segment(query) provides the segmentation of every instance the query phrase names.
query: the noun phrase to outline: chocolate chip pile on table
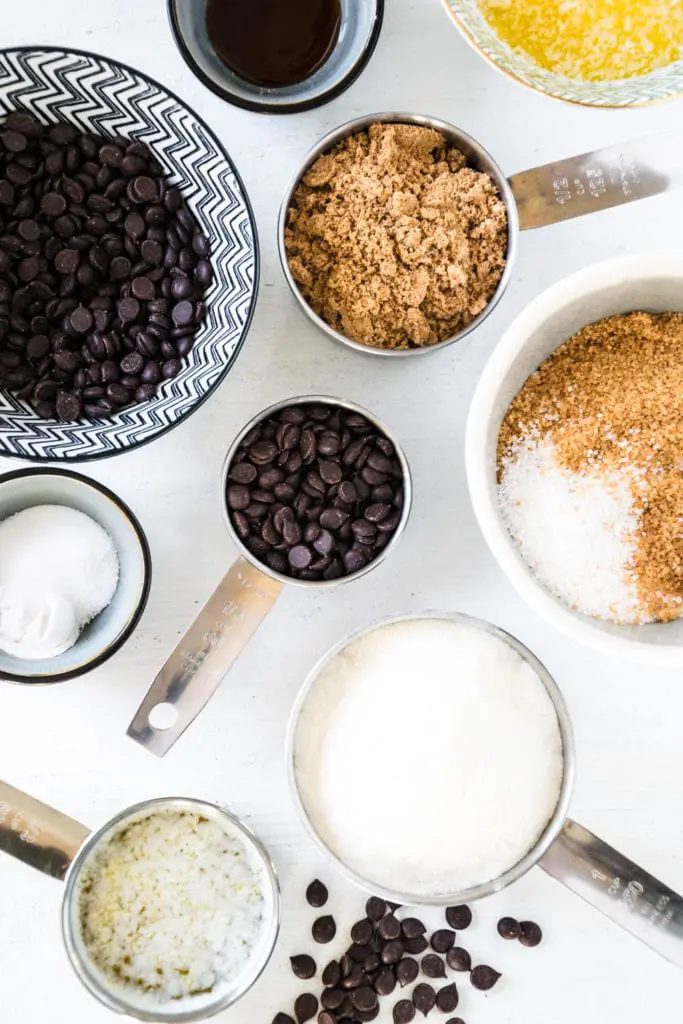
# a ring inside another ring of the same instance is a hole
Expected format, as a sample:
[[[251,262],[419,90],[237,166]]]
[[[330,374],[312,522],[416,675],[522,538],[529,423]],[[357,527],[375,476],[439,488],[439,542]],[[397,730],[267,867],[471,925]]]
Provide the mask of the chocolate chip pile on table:
[[[376,558],[392,537],[400,523],[404,497],[403,471],[391,441],[361,414],[330,403],[288,405],[257,425],[244,437],[228,470],[226,497],[230,518],[238,536],[257,559],[278,573],[304,580],[327,581],[357,572]]]
[[[33,405],[38,417],[66,421],[105,417],[132,404],[153,399],[160,383],[178,375],[205,314],[203,296],[212,279],[208,242],[177,189],[166,182],[161,168],[144,142],[82,133],[69,123],[43,124],[25,112],[14,110],[0,128],[0,386]]]
[[[450,1016],[460,1004],[460,990],[445,969],[469,974],[471,988],[489,992],[501,978],[501,973],[485,963],[473,965],[470,953],[456,943],[455,922],[462,931],[472,923],[472,911],[465,905],[447,907],[445,913],[449,928],[438,928],[428,935],[426,925],[414,916],[398,917],[399,906],[372,895],[365,904],[365,916],[354,923],[350,930],[350,943],[339,959],[331,959],[321,971],[322,992],[305,992],[297,998],[293,1009],[297,1024],[305,1024],[319,1009],[318,1024],[367,1024],[379,1015],[380,1001],[396,992],[400,996],[392,1006],[393,1024],[411,1024],[418,1013],[426,1017],[434,1010]],[[521,943],[530,946],[539,944],[543,935],[537,923],[504,916],[497,924],[498,935],[507,939],[518,938]],[[309,954],[299,954],[289,959],[295,977],[309,980],[317,974],[317,963]],[[329,942],[338,930],[333,915],[328,915],[313,922],[312,933],[317,942]],[[319,908],[327,903],[329,894],[325,885],[316,878],[306,890],[306,900],[312,907]],[[434,951],[426,954],[419,965],[407,950],[418,938]],[[280,1011],[273,1019],[273,1024],[294,1024],[293,1017]],[[446,1024],[464,1024],[462,1018],[450,1017]],[[405,991],[413,984],[412,992]]]

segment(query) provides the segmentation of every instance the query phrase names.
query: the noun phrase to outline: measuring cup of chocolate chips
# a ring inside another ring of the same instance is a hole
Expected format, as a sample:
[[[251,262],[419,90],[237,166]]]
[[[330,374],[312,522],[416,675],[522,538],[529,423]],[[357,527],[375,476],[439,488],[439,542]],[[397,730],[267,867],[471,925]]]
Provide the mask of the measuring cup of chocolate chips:
[[[238,435],[226,457],[221,477],[221,503],[228,531],[241,553],[155,678],[127,731],[130,737],[158,756],[164,756],[209,700],[231,666],[272,607],[285,584],[329,588],[361,577],[379,565],[394,549],[406,525],[412,502],[411,475],[405,455],[387,428],[368,411],[352,403],[325,396],[306,396],[280,402],[259,413]]]
[[[520,230],[541,227],[665,192],[683,185],[683,164],[680,141],[674,134],[658,135],[567,158],[507,177],[485,147],[460,129],[438,118],[401,112],[384,112],[353,119],[325,136],[308,155],[284,196],[278,222],[278,248],[285,277],[295,298],[310,319],[335,340],[367,354],[397,357],[424,354],[461,340],[486,319],[501,298],[511,278]]]
[[[112,1011],[149,1022],[186,1022],[203,1020],[234,1004],[258,979],[271,956],[279,930],[281,906],[277,875],[266,849],[248,827],[225,809],[202,800],[174,797],[152,799],[124,809],[96,831],[0,780],[0,850],[65,883],[61,919],[63,941],[72,967],[89,992]],[[198,902],[198,891],[207,898]]]
[[[508,887],[536,865],[602,913],[679,967],[683,967],[683,897],[568,816],[575,771],[575,750],[570,718],[562,693],[547,669],[523,644],[493,624],[460,613],[429,611],[397,615],[369,625],[340,640],[311,670],[293,707],[287,734],[286,757],[291,793],[302,823],[323,855],[354,884],[395,904],[447,906],[449,921],[454,909]]]

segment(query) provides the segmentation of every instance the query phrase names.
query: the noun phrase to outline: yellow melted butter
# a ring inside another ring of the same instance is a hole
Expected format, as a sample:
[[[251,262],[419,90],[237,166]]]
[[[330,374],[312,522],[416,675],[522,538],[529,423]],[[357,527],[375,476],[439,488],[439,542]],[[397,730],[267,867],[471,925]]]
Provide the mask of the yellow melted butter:
[[[540,67],[571,78],[595,82],[609,81],[641,76],[679,60],[683,55],[683,0],[479,0],[482,13],[501,39],[514,49],[524,52]]]

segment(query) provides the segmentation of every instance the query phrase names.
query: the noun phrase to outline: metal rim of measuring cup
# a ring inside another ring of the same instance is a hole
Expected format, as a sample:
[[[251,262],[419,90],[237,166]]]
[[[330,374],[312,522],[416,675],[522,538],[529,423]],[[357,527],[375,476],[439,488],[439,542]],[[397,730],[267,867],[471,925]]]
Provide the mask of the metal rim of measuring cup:
[[[333,588],[341,584],[353,581],[367,574],[378,566],[396,546],[406,527],[412,504],[412,480],[408,461],[394,434],[385,424],[366,409],[352,402],[330,396],[312,395],[292,398],[277,402],[254,416],[237,435],[224,460],[220,477],[220,499],[223,516],[228,532],[244,557],[256,568],[282,584],[318,588]],[[284,408],[294,405],[310,405],[314,404],[334,405],[363,416],[391,441],[402,470],[404,494],[400,520],[391,539],[377,555],[361,569],[351,574],[327,581],[302,580],[279,573],[255,557],[237,534],[229,515],[226,496],[228,481],[228,472],[233,459],[245,436],[255,427]]]
[[[236,1003],[258,980],[269,961],[276,943],[281,923],[281,897],[278,877],[270,855],[261,841],[244,822],[230,812],[214,804],[194,798],[180,797],[164,797],[141,802],[121,811],[97,830],[89,834],[70,865],[65,880],[61,918],[62,936],[71,965],[87,990],[109,1009],[148,1022],[188,1022],[206,1019]],[[264,941],[264,952],[253,973],[245,972],[245,980],[236,991],[227,996],[218,995],[214,1001],[196,1009],[181,1008],[177,1013],[167,1007],[162,1011],[134,1008],[112,988],[101,984],[96,973],[88,969],[86,957],[75,934],[78,921],[78,883],[81,872],[92,851],[123,822],[143,812],[168,808],[199,813],[219,822],[228,820],[258,855],[269,883],[272,903],[272,916],[268,925],[269,932]]]
[[[572,725],[562,693],[547,669],[526,646],[510,634],[491,623],[463,613],[433,610],[402,613],[380,619],[347,635],[323,655],[310,671],[300,689],[289,718],[286,737],[286,767],[290,792],[300,819],[307,833],[323,856],[354,884],[361,889],[402,905],[423,906],[457,905],[492,895],[517,880],[539,861],[557,838],[566,819],[574,780],[575,756]],[[498,877],[462,891],[431,896],[417,895],[391,889],[360,875],[342,861],[324,842],[315,829],[304,806],[297,786],[295,763],[295,739],[300,714],[307,698],[322,671],[334,657],[358,639],[380,628],[398,623],[425,619],[444,620],[474,627],[500,639],[518,653],[537,674],[554,706],[563,745],[563,776],[556,806],[552,816],[535,844],[522,859]]]
[[[309,318],[323,331],[338,342],[366,355],[391,358],[403,358],[428,355],[461,341],[478,327],[496,307],[509,283],[517,250],[519,230],[517,207],[508,179],[490,153],[474,138],[450,123],[431,116],[404,112],[381,112],[350,120],[326,135],[312,148],[291,181],[280,207],[277,229],[279,258],[285,278],[294,297]],[[299,290],[290,269],[285,246],[285,231],[288,211],[296,188],[314,161],[347,137],[377,123],[405,123],[434,129],[442,133],[449,143],[462,151],[477,169],[485,171],[494,181],[505,205],[508,224],[508,235],[505,267],[495,292],[483,310],[460,332],[433,345],[398,350],[378,348],[355,341],[336,330],[314,312]]]

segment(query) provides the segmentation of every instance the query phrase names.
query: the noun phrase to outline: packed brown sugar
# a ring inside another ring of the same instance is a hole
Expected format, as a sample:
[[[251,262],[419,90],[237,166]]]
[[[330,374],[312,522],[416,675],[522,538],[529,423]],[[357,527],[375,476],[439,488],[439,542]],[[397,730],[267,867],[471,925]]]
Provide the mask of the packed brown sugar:
[[[506,208],[490,176],[467,166],[465,156],[431,128],[402,124],[376,124],[347,138],[315,161],[296,188],[288,214],[284,240],[290,269],[301,292],[316,314],[344,336],[366,345],[392,350],[434,345],[461,332],[486,306],[495,292],[504,270],[507,244]]]
[[[556,350],[527,381],[510,406],[499,434],[498,461],[502,512],[527,561],[555,593],[580,610],[616,621],[666,621],[681,615],[683,598],[683,313],[652,314],[637,312],[611,317],[585,327]],[[549,524],[547,544],[542,537],[544,523],[533,523],[534,508],[556,486],[553,522]],[[611,591],[604,549],[623,547],[623,574]],[[611,509],[603,539],[600,543],[597,519],[606,507]],[[582,538],[572,518],[580,520],[589,560],[582,568]],[[628,526],[620,537],[615,535],[618,523]],[[570,588],[575,572],[576,590]],[[579,539],[567,544],[569,535]]]

